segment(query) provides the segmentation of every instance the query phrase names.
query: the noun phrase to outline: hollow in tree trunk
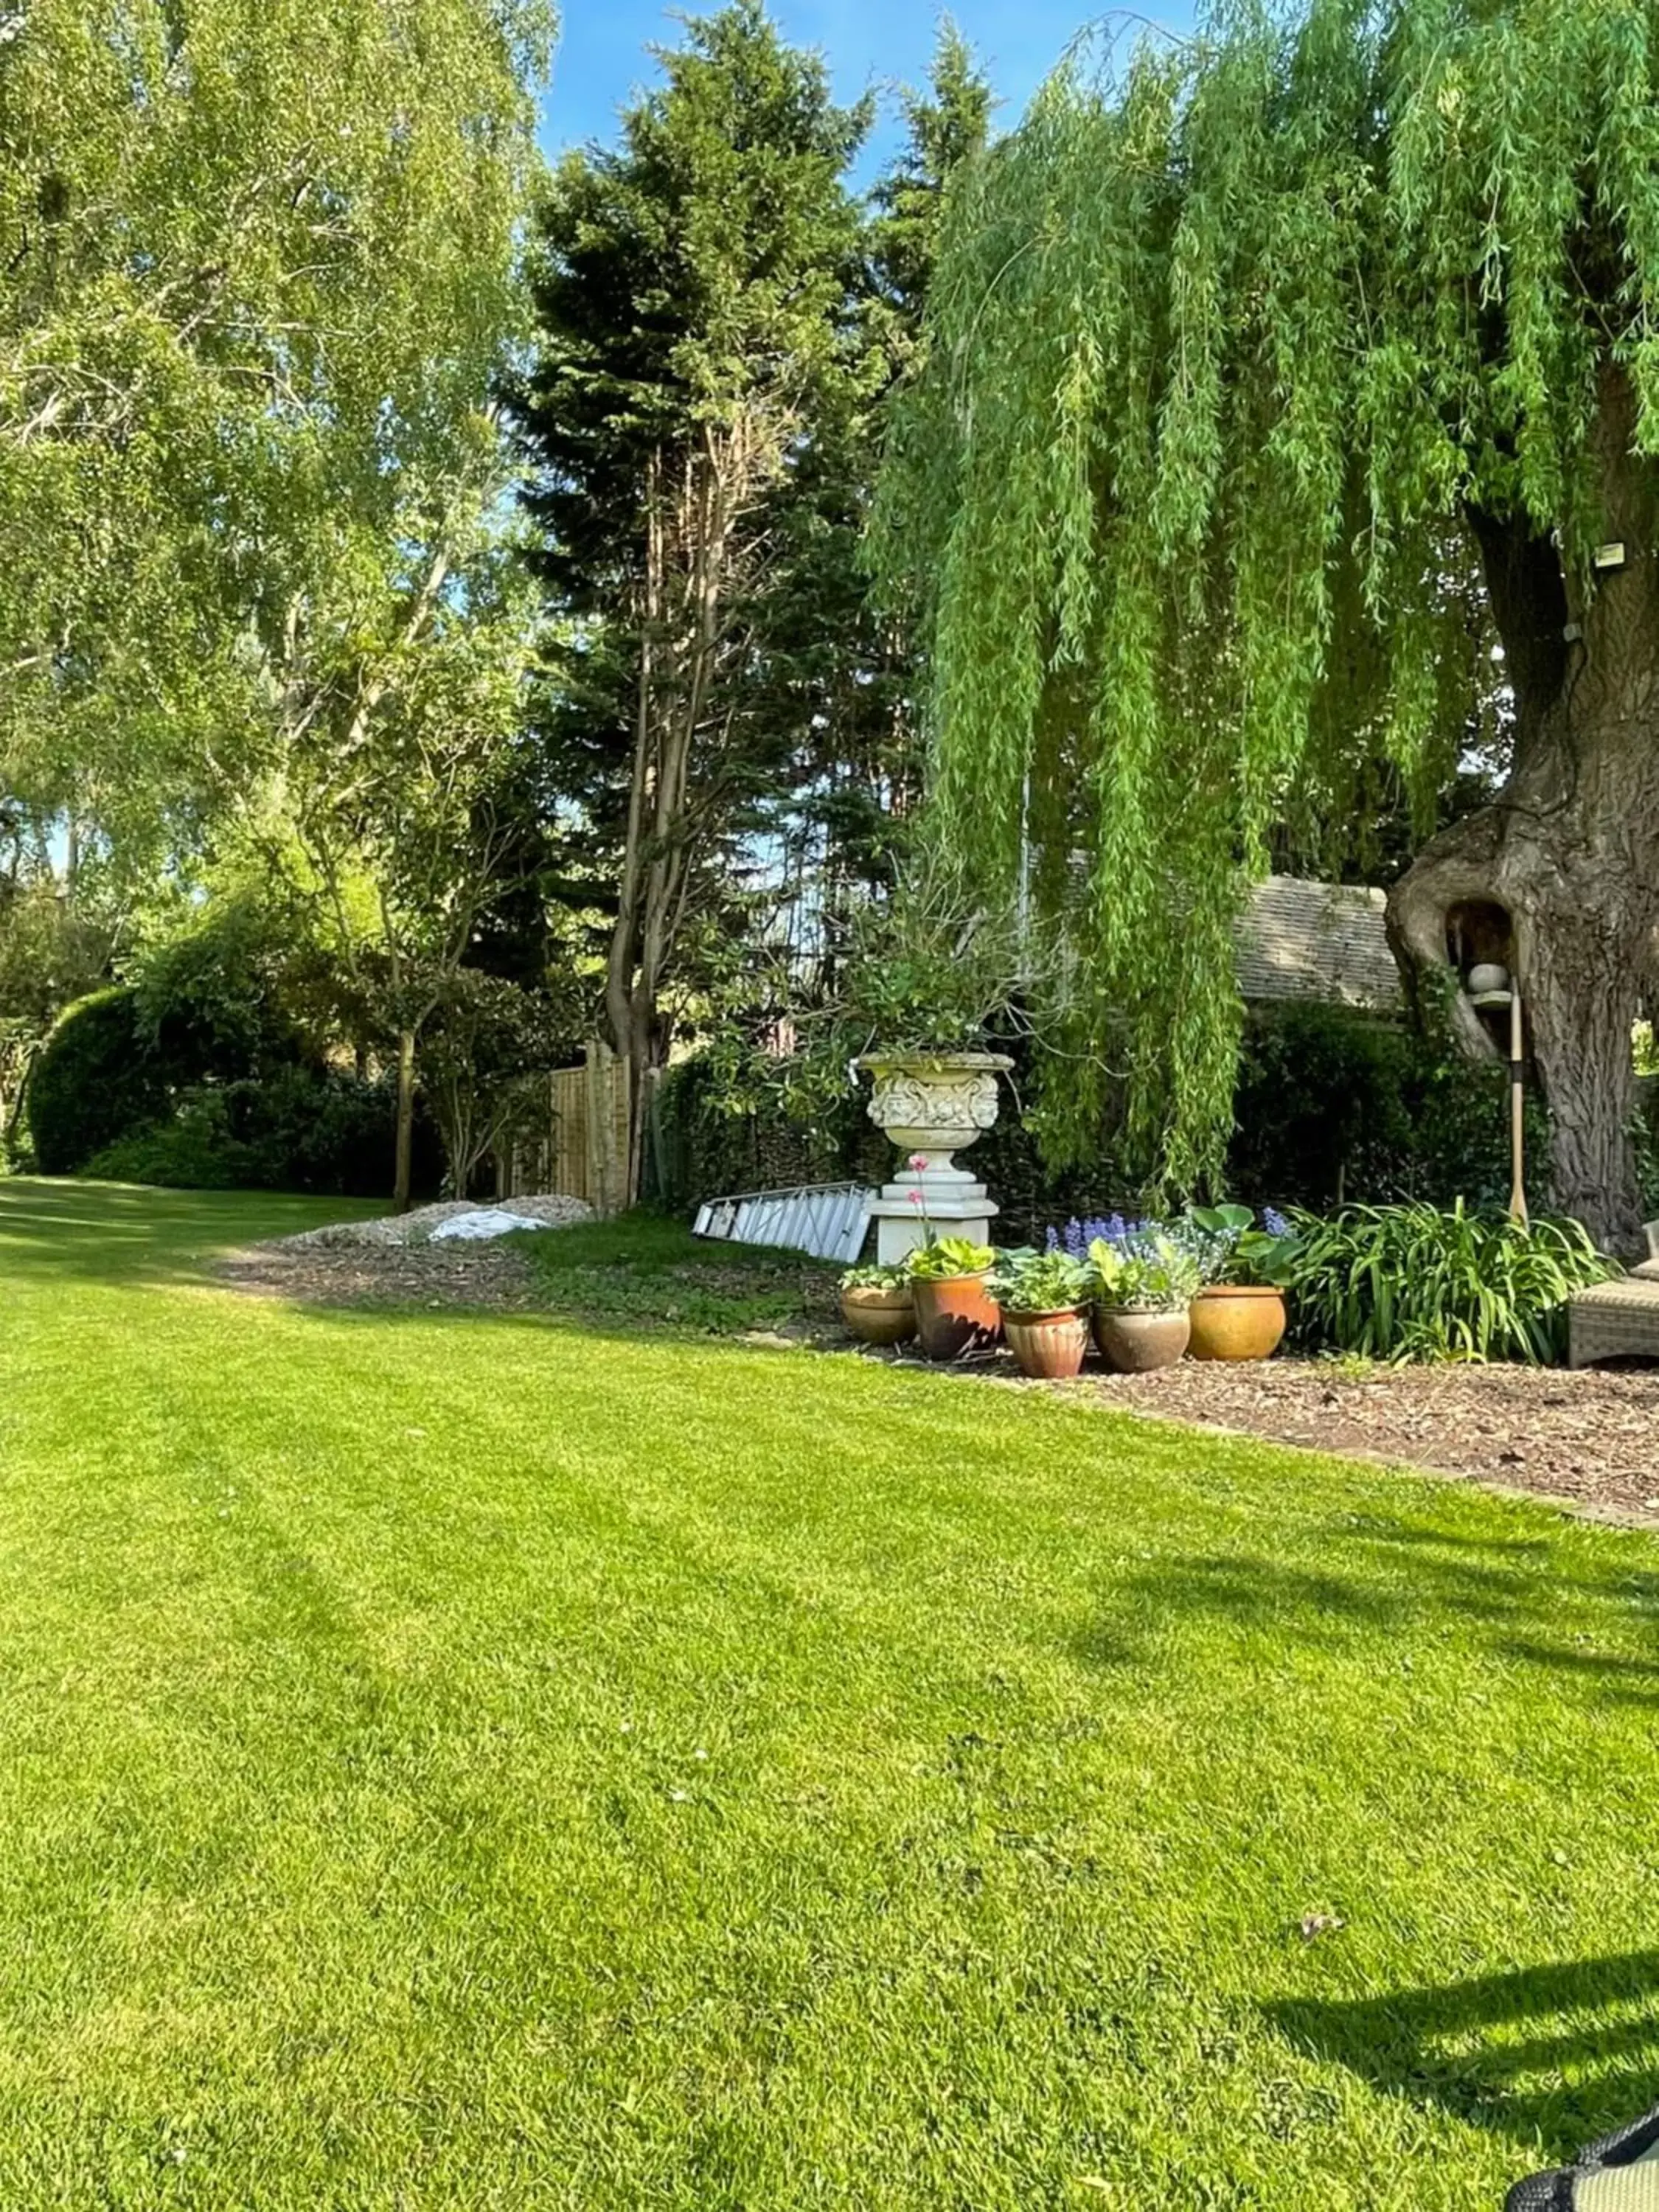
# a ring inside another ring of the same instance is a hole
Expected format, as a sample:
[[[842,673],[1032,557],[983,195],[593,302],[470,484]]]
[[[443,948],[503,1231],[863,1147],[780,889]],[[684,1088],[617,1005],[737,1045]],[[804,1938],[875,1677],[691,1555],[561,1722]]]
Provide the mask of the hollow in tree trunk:
[[[1655,972],[1659,921],[1659,491],[1654,465],[1632,454],[1634,409],[1622,374],[1608,369],[1593,446],[1602,483],[1605,540],[1625,544],[1625,563],[1582,586],[1551,540],[1516,519],[1470,514],[1516,705],[1512,772],[1495,803],[1449,827],[1426,847],[1389,896],[1389,928],[1396,950],[1418,973],[1448,973],[1447,915],[1462,902],[1492,902],[1506,910],[1534,1066],[1551,1115],[1551,1198],[1557,1209],[1578,1217],[1606,1248],[1624,1255],[1641,1248],[1641,1211],[1630,1127],[1636,1103],[1632,1031]],[[1479,1024],[1460,1000],[1455,1017],[1472,1041]]]

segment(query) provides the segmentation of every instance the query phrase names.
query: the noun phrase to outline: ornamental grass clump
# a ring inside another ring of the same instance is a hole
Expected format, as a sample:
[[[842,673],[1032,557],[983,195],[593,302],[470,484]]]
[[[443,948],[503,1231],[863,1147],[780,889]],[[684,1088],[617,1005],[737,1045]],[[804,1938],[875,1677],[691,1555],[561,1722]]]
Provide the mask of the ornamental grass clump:
[[[1298,1213],[1293,1221],[1298,1241],[1288,1280],[1297,1338],[1309,1348],[1332,1349],[1392,1361],[1453,1359],[1553,1364],[1565,1354],[1567,1304],[1574,1292],[1619,1273],[1576,1219],[1540,1219],[1531,1224],[1468,1211],[1461,1200],[1449,1211],[1422,1204],[1349,1207],[1328,1219]]]

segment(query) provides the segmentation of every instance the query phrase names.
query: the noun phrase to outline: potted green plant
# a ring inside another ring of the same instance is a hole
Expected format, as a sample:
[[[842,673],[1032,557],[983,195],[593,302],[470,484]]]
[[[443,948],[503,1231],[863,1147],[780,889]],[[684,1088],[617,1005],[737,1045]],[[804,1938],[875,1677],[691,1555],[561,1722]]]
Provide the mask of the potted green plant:
[[[1000,1255],[988,1285],[1000,1308],[1005,1337],[1023,1374],[1033,1379],[1066,1379],[1079,1373],[1088,1347],[1089,1328],[1086,1310],[1090,1291],[1089,1267],[1062,1251],[1018,1250]]]
[[[1190,1331],[1189,1307],[1201,1284],[1196,1257],[1168,1233],[1150,1228],[1121,1243],[1097,1237],[1090,1243],[1088,1258],[1095,1341],[1108,1365],[1119,1373],[1150,1372],[1177,1362],[1187,1351]]]
[[[1191,1304],[1190,1356],[1204,1360],[1246,1361],[1268,1358],[1281,1342],[1287,1325],[1285,1291],[1301,1240],[1290,1221],[1273,1209],[1266,1209],[1259,1229],[1251,1208],[1227,1204],[1218,1207],[1190,1209],[1182,1225],[1187,1243],[1198,1262],[1203,1280]]]
[[[908,1255],[908,1263],[921,1347],[929,1358],[945,1362],[994,1349],[1000,1332],[1000,1314],[988,1284],[994,1257],[992,1249],[963,1237],[931,1237]]]
[[[848,1268],[840,1280],[840,1311],[849,1333],[864,1342],[880,1346],[893,1346],[915,1338],[917,1326],[909,1271],[905,1265],[866,1264]]]
[[[865,908],[855,924],[847,976],[848,1013],[869,1040],[853,1064],[872,1079],[869,1117],[887,1134],[906,1164],[874,1206],[880,1257],[895,1260],[916,1240],[911,1203],[918,1195],[948,1233],[977,1240],[987,1237],[997,1210],[986,1190],[955,1158],[995,1124],[999,1109],[999,1078],[1014,1065],[992,1042],[1010,1029],[1022,977],[1023,936],[1015,904],[969,878],[951,859],[922,848],[913,853],[889,901]]]

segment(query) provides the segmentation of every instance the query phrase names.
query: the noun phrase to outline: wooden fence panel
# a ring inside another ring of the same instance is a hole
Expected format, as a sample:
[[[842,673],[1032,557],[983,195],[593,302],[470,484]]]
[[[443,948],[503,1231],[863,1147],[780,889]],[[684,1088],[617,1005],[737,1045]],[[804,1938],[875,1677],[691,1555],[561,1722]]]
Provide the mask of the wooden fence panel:
[[[526,1124],[499,1170],[500,1195],[506,1197],[535,1192],[562,1194],[586,1200],[602,1218],[622,1209],[625,1194],[629,1116],[628,1066],[599,1041],[588,1045],[583,1064],[532,1079],[534,1096]]]

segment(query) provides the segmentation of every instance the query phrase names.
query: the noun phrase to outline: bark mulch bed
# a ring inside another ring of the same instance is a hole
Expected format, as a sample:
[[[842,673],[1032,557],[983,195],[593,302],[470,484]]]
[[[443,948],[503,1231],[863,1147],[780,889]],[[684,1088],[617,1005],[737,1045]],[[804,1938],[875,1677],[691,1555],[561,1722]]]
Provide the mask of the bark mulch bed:
[[[522,1252],[499,1243],[393,1245],[349,1244],[319,1245],[287,1241],[258,1245],[226,1255],[218,1269],[228,1286],[248,1293],[325,1305],[486,1309],[495,1310],[534,1310],[540,1307],[530,1267]]]
[[[1472,1365],[1355,1370],[1342,1363],[1279,1358],[1264,1364],[1231,1365],[1190,1361],[1146,1376],[1090,1376],[1065,1388],[1073,1397],[1347,1455],[1381,1459],[1559,1498],[1601,1518],[1659,1524],[1659,1369],[1565,1370]]]

